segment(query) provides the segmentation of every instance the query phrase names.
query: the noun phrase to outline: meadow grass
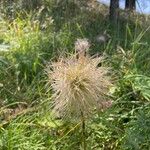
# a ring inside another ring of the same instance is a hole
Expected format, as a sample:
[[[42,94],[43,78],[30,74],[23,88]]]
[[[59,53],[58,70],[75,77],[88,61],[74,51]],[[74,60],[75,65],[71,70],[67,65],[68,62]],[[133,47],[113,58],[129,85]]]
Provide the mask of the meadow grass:
[[[114,81],[114,86],[110,90],[110,98],[114,100],[112,107],[107,110],[97,113],[95,112],[93,117],[87,121],[86,138],[87,146],[87,150],[110,149],[120,150],[125,149],[139,149],[148,150],[150,138],[149,133],[149,128],[150,90],[150,79],[149,75],[150,71],[150,32],[149,21],[142,16],[129,16],[127,20],[123,13],[116,27],[108,21],[107,13],[107,9],[101,6],[90,9],[90,7],[84,7],[81,9],[77,4],[66,2],[55,5],[50,5],[46,12],[38,11],[37,15],[30,13],[26,13],[26,17],[19,16],[11,21],[5,18],[0,21],[0,44],[7,45],[6,51],[0,49],[0,149],[5,150],[74,150],[81,149],[81,122],[75,123],[66,122],[59,118],[54,118],[51,112],[51,90],[47,90],[45,86],[48,78],[45,73],[45,68],[48,61],[56,61],[60,54],[71,53],[74,51],[74,43],[77,38],[87,38],[91,43],[90,54],[106,55],[103,65],[112,69]],[[107,42],[101,43],[96,41],[97,35],[102,34],[106,30],[110,37]],[[72,6],[76,11],[72,11]],[[41,16],[46,18],[41,20]],[[142,23],[144,19],[144,26]]]

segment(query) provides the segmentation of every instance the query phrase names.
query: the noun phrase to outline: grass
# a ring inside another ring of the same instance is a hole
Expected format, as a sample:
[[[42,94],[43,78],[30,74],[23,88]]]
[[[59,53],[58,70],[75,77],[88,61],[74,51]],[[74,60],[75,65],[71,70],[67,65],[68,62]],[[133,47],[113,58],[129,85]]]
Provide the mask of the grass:
[[[114,101],[112,107],[102,112],[95,113],[93,117],[86,122],[86,141],[88,150],[108,149],[113,150],[139,149],[148,150],[150,137],[148,133],[149,129],[150,90],[150,63],[149,59],[150,51],[150,33],[149,20],[145,17],[137,14],[133,14],[126,19],[125,12],[121,12],[119,23],[115,26],[110,23],[107,16],[108,12],[108,8],[101,6],[96,6],[93,8],[84,6],[82,9],[76,4],[72,2],[65,2],[56,4],[53,2],[45,8],[37,11],[37,13],[26,12],[15,13],[13,19],[6,17],[0,20],[0,111],[0,149],[5,150],[73,150],[81,149],[82,136],[81,138],[82,131],[80,130],[81,122],[75,123],[65,122],[60,118],[55,118],[51,113],[51,102],[50,98],[52,93],[45,88],[47,77],[44,70],[49,60],[54,61],[63,53],[72,53],[74,50],[74,43],[77,38],[88,38],[91,43],[90,53],[99,55],[104,53],[106,57],[104,65],[111,68],[113,72],[114,83],[114,87],[110,89],[110,93],[111,97]],[[102,34],[106,30],[110,37],[109,41],[105,43],[99,43],[95,40],[97,35]],[[1,45],[5,45],[5,49],[1,50]],[[22,18],[22,13],[27,15]],[[141,24],[144,20],[145,24]]]

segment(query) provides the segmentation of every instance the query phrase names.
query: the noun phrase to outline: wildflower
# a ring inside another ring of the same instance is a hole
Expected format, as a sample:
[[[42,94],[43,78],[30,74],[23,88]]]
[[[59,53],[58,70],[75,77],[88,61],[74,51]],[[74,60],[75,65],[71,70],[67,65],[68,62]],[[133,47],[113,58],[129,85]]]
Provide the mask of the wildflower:
[[[99,43],[107,43],[111,38],[112,37],[108,34],[107,33],[105,30],[104,33],[100,34],[96,37],[96,41]]]
[[[0,87],[3,87],[4,86],[1,82],[0,85]]]
[[[84,39],[77,39],[77,41],[75,43],[75,49],[76,53],[78,53],[81,57],[81,55],[85,55],[86,53],[89,49],[90,45],[87,39],[86,38]]]
[[[49,78],[49,83],[50,83],[53,90],[52,98],[53,100],[53,110],[54,114],[59,114],[64,118],[80,118],[82,114],[86,117],[90,115],[96,106],[97,107],[103,105],[106,100],[106,95],[108,91],[110,84],[110,80],[108,76],[107,77],[108,69],[109,68],[103,67],[98,67],[99,63],[101,63],[101,62],[103,58],[102,57],[98,57],[94,58],[86,55],[82,55],[89,47],[88,43],[85,41],[79,42],[79,40],[78,40],[75,45],[76,45],[76,50],[80,50],[80,52],[76,54],[69,57],[64,58],[60,58],[57,62],[52,62],[52,64],[47,67],[52,69],[47,69],[47,73]],[[77,55],[79,55],[79,58],[77,58]]]

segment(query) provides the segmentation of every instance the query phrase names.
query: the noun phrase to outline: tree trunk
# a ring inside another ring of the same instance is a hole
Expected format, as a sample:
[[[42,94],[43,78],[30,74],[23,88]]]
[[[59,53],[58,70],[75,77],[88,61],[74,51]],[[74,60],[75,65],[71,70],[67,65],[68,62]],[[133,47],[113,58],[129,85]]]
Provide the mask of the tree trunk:
[[[111,0],[110,3],[110,20],[113,21],[117,22],[119,14],[119,0]]]
[[[126,0],[125,7],[125,9],[131,10],[132,11],[136,9],[136,0]]]

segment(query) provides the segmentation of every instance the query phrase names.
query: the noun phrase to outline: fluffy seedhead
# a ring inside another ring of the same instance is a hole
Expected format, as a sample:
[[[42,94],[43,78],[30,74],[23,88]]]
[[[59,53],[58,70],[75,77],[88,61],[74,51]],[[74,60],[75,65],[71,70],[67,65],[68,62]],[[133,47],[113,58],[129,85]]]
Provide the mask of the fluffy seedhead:
[[[75,43],[75,51],[79,56],[80,54],[80,58],[82,55],[86,55],[87,51],[88,52],[90,45],[88,41],[88,39],[84,38],[86,39],[77,39],[77,41]]]
[[[94,108],[101,108],[106,100],[106,95],[108,91],[110,84],[110,79],[107,74],[108,74],[108,68],[104,67],[98,67],[99,65],[102,61],[102,57],[98,57],[94,58],[89,56],[84,55],[84,56],[79,53],[68,57],[62,58],[60,58],[57,62],[53,62],[48,66],[47,73],[49,78],[49,82],[52,88],[53,92],[52,96],[53,102],[53,112],[58,115],[59,114],[62,118],[66,119],[67,118],[74,118],[78,119],[81,115],[88,116],[90,115]],[[76,56],[79,55],[78,57]]]

